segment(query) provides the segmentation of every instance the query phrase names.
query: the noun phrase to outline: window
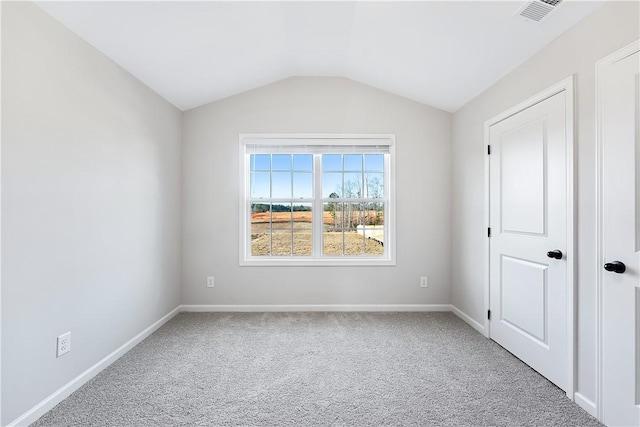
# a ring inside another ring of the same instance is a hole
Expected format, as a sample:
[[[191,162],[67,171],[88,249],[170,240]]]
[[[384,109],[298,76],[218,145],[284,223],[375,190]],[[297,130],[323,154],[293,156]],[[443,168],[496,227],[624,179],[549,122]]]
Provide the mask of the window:
[[[241,196],[240,265],[395,265],[394,188],[394,135],[286,135],[241,135]]]

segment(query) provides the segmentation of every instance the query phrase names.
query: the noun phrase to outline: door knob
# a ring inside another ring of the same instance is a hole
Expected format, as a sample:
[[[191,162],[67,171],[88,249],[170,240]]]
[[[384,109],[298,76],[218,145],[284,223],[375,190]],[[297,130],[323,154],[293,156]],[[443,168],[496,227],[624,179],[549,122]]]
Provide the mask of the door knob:
[[[562,259],[563,255],[561,251],[559,250],[553,250],[546,253],[549,258]]]
[[[625,272],[626,268],[625,264],[619,261],[612,261],[614,262],[604,264],[604,268],[606,271],[613,272],[620,274]]]

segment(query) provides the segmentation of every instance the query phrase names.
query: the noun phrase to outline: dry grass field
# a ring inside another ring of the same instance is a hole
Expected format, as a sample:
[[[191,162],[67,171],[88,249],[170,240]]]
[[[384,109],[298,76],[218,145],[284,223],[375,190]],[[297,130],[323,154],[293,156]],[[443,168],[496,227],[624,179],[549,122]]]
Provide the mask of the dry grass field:
[[[270,220],[270,216],[275,228],[276,224],[288,224],[291,220],[291,212],[252,212],[251,217],[252,224],[269,224]],[[294,223],[307,223],[309,228],[311,227],[312,216],[312,212],[308,211],[303,211],[299,212],[293,212],[293,219]],[[332,225],[337,221],[339,224],[341,213],[338,213],[335,219],[331,212],[325,211],[323,213],[323,224],[328,225]],[[372,218],[376,215],[376,211],[369,211],[365,213]],[[380,221],[382,221],[382,215],[379,215]]]
[[[270,212],[262,212],[260,213],[252,213],[252,255],[256,256],[265,255],[283,256],[288,255],[311,255],[312,249],[311,212],[293,212],[293,233],[291,223],[291,212],[273,212],[271,217],[273,232],[269,233]],[[383,246],[377,241],[365,238],[354,231],[345,231],[344,236],[344,255],[368,255],[375,256],[383,254]],[[334,255],[339,256],[343,255],[343,231],[332,231],[335,219],[330,212],[323,212],[323,222],[326,227],[323,237],[323,254],[328,255]]]
[[[287,212],[253,212],[251,215],[252,224],[269,224],[270,220],[270,216],[272,216],[271,220],[272,220],[275,227],[275,224],[290,223],[291,219],[291,213]],[[293,221],[297,223],[309,224],[306,227],[311,228],[312,212],[308,211],[304,211],[300,212],[293,212]],[[324,224],[333,224],[334,220],[330,212],[323,212],[323,220]]]

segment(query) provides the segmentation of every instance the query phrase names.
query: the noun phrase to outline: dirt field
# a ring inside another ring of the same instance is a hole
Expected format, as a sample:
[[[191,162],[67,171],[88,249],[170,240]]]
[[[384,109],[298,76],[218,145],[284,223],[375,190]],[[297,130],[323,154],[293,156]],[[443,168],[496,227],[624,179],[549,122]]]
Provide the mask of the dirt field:
[[[291,220],[291,213],[287,212],[253,212],[251,215],[252,224],[269,224],[271,214],[272,220],[274,224],[281,223],[289,223]],[[296,223],[311,223],[312,219],[312,212],[293,212],[293,221]],[[325,211],[323,213],[323,223],[327,225],[333,225],[336,220],[331,212]],[[377,213],[374,211],[368,211],[368,215],[373,219]],[[337,215],[337,221],[340,222],[340,212]],[[382,222],[382,213],[378,216]]]
[[[265,212],[255,213],[255,212],[251,214],[252,224],[268,224],[270,220],[270,215],[272,215],[273,224],[280,223],[287,223],[291,221],[291,213],[287,212]],[[312,212],[293,212],[293,218],[294,222],[306,222],[310,224],[312,220]],[[330,212],[323,212],[323,222],[326,223],[333,224],[333,218]]]

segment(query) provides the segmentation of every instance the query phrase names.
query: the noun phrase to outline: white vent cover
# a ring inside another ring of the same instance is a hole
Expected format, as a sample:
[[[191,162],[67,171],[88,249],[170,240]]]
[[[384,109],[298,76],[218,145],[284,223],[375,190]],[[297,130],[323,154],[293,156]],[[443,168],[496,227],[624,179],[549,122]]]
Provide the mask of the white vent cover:
[[[529,21],[542,22],[546,18],[554,11],[555,11],[562,0],[533,0],[526,3],[517,13],[517,15],[524,18]]]

